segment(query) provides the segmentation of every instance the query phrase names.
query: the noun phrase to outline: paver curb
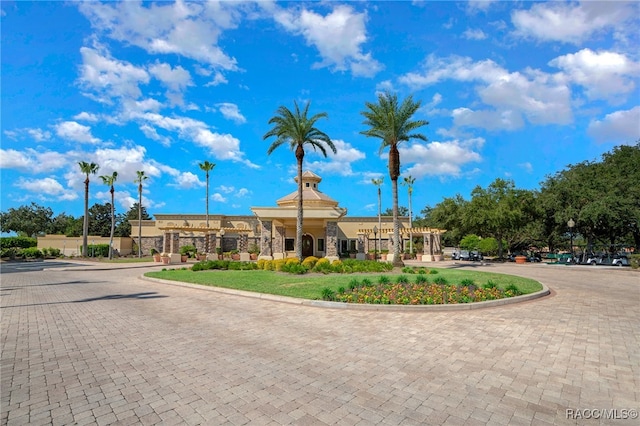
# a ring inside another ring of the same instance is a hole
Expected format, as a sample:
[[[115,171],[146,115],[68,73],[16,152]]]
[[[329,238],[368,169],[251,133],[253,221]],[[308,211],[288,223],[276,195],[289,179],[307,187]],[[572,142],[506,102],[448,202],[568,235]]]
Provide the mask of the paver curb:
[[[537,292],[509,298],[479,302],[459,304],[431,305],[389,305],[361,304],[302,299],[284,296],[273,295],[233,289],[195,284],[149,277],[141,275],[140,279],[146,281],[216,292],[226,294],[271,301],[306,306],[339,309],[374,311],[458,311],[482,309],[519,303],[533,300],[547,296],[551,293],[549,288],[543,283],[541,283],[543,289]]]

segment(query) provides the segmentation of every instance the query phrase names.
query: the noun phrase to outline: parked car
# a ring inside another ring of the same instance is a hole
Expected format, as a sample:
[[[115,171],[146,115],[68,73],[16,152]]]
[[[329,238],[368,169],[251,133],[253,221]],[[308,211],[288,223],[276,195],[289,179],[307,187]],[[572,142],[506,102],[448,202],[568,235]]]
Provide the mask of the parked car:
[[[478,251],[461,250],[457,255],[458,256],[454,257],[454,260],[475,261],[479,261],[484,259],[483,258],[482,254]]]

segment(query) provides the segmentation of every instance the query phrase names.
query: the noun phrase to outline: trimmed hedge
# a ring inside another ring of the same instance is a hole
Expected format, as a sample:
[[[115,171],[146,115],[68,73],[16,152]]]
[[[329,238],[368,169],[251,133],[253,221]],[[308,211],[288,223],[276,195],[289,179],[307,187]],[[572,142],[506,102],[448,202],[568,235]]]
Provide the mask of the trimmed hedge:
[[[11,237],[4,237],[0,238],[0,248],[4,249],[13,248],[24,248],[37,247],[37,238],[18,236],[13,236]]]

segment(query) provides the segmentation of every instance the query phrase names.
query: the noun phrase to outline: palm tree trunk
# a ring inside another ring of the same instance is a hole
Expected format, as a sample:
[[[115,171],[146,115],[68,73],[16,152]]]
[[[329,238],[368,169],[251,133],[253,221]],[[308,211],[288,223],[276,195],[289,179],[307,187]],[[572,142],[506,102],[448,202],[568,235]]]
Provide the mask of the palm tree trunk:
[[[112,185],[110,192],[111,192],[111,228],[110,233],[109,254],[109,259],[112,260],[113,258],[113,242],[115,227],[114,205],[114,189]]]
[[[140,184],[138,189],[139,193],[138,217],[138,257],[141,258],[142,251],[141,246],[141,200],[142,188],[142,184]]]
[[[87,258],[88,254],[88,208],[89,186],[89,180],[88,175],[84,183],[85,183],[85,196],[84,209],[83,232],[83,241],[82,256]]]
[[[381,221],[381,189],[379,185],[378,187],[378,228],[379,232],[378,237],[378,249],[381,253],[382,250],[381,241],[382,232]],[[378,253],[374,253],[374,258],[377,262],[378,257]]]
[[[206,224],[207,230],[209,227],[209,174],[207,170],[206,175]]]
[[[397,182],[400,175],[400,163],[399,152],[396,143],[390,145],[389,160],[389,171],[392,184],[393,206],[393,252],[394,258],[393,262],[394,266],[405,266],[400,255],[400,238],[398,212],[398,184]]]
[[[404,266],[403,262],[400,255],[400,236],[399,231],[398,208],[398,197],[397,178],[392,179],[393,206],[393,252],[394,256],[393,265],[396,266]]]
[[[302,247],[303,225],[303,185],[302,181],[304,150],[301,144],[298,144],[296,151],[296,155],[298,170],[297,169],[298,179],[298,209],[297,213],[296,236],[296,257],[302,262]]]

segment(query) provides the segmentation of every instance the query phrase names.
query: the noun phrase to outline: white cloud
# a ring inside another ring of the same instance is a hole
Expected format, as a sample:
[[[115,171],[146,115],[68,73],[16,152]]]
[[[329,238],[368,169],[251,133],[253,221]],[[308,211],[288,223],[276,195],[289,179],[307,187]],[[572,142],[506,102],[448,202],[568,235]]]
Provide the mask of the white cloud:
[[[91,122],[97,122],[99,119],[97,115],[91,113],[85,112],[81,112],[73,117],[74,120],[86,121]]]
[[[323,173],[330,173],[345,176],[353,175],[351,164],[356,161],[364,159],[366,156],[363,152],[353,147],[348,143],[342,140],[336,139],[338,140],[332,140],[337,151],[335,154],[329,149],[327,151],[327,157],[328,161],[314,161],[307,164],[307,168]],[[309,151],[310,153],[314,151]]]
[[[633,92],[636,86],[633,80],[640,74],[640,63],[635,62],[623,54],[609,51],[595,52],[589,49],[583,49],[574,54],[569,54],[558,57],[549,62],[549,65],[562,69],[570,82],[583,86],[587,95],[590,99],[607,99],[614,103],[619,103],[627,99],[625,95]]]
[[[217,202],[226,203],[227,201],[227,199],[219,193],[214,193],[211,197],[212,200]]]
[[[33,193],[36,198],[47,201],[69,201],[77,199],[78,195],[75,191],[65,188],[56,180],[50,177],[39,179],[25,179],[21,177],[14,185],[19,188],[29,192]]]
[[[531,38],[543,41],[557,41],[578,44],[589,39],[596,34],[612,30],[616,32],[635,31],[627,25],[629,20],[638,15],[638,5],[633,2],[604,1],[599,2],[586,1],[579,3],[550,2],[536,3],[528,10],[517,10],[511,13],[512,22],[516,29],[515,34],[520,37]]]
[[[167,147],[170,146],[171,142],[170,138],[158,134],[156,129],[151,126],[147,124],[140,125],[140,129],[144,134],[148,138],[160,142],[162,145]]]
[[[74,121],[65,121],[54,126],[58,136],[64,139],[76,142],[95,144],[100,142],[101,140],[92,136],[90,127],[78,123]]]
[[[139,85],[148,83],[150,78],[146,70],[135,66],[130,63],[111,58],[109,53],[102,49],[98,50],[83,46],[80,50],[82,57],[82,64],[80,68],[79,84],[82,88],[91,92],[90,96],[97,101],[111,105],[113,97],[137,99],[142,95]]]
[[[62,168],[69,164],[69,159],[66,155],[53,151],[39,152],[32,148],[28,148],[24,151],[19,151],[11,149],[5,150],[0,149],[0,168],[13,169],[19,169],[35,173],[42,172],[48,172]]]
[[[205,87],[216,86],[220,85],[221,84],[226,84],[229,82],[228,81],[221,72],[216,72],[213,79],[209,82],[205,84]]]
[[[463,32],[462,37],[471,40],[483,40],[487,38],[487,35],[480,29],[470,29],[470,28]]]
[[[533,171],[533,167],[531,163],[529,162],[526,162],[518,164],[519,167],[523,169],[528,173],[534,172]]]
[[[200,180],[196,174],[189,172],[180,172],[175,178],[175,184],[171,185],[179,188],[186,189],[197,187],[202,187],[206,186],[206,183]]]
[[[37,142],[42,142],[50,139],[52,134],[48,131],[37,128],[20,128],[12,130],[5,130],[4,133],[8,138],[15,140],[23,139],[28,137]]]
[[[614,112],[605,116],[603,120],[592,120],[587,129],[587,133],[599,143],[603,143],[607,142],[623,144],[631,144],[640,139],[640,105],[628,110],[623,110]]]
[[[470,127],[483,128],[489,130],[515,130],[523,127],[524,123],[522,117],[519,113],[512,111],[478,110],[472,110],[468,108],[457,108],[452,111],[452,115],[455,127]]]
[[[469,0],[467,3],[467,7],[468,11],[473,13],[479,11],[481,11],[486,12],[494,2],[499,1],[497,0]]]
[[[424,176],[452,176],[456,177],[462,175],[462,168],[469,163],[480,162],[482,159],[477,150],[482,147],[485,142],[483,138],[477,138],[465,140],[454,140],[446,142],[432,142],[428,144],[420,143],[414,143],[408,147],[399,146],[401,160],[405,163],[414,163],[402,174],[408,174],[416,178],[420,178]]]
[[[510,72],[490,60],[486,60],[474,62],[471,58],[455,56],[440,58],[431,55],[425,60],[424,69],[421,73],[408,73],[400,78],[401,82],[414,88],[421,88],[449,79],[465,82],[473,82],[480,83],[475,88],[477,94],[484,103],[491,106],[493,110],[474,112],[467,108],[457,108],[459,123],[492,129],[499,129],[502,121],[506,130],[512,130],[521,126],[520,116],[525,117],[532,124],[567,124],[573,121],[571,106],[571,91],[561,76],[542,72],[538,70],[526,69],[521,72]],[[491,121],[484,126],[481,116],[491,116]]]
[[[237,193],[236,196],[236,197],[241,198],[251,194],[251,191],[246,188],[240,188]]]
[[[353,8],[347,5],[337,5],[329,15],[323,16],[306,9],[300,11],[282,10],[276,12],[274,19],[290,32],[301,35],[305,38],[307,44],[315,46],[323,60],[313,65],[317,68],[328,67],[334,71],[345,71],[349,70],[356,76],[371,77],[384,67],[368,53],[363,52],[362,45],[367,42],[366,25],[367,16],[365,12],[361,13],[355,12]]]
[[[95,29],[116,40],[140,47],[152,54],[177,54],[224,70],[237,70],[236,60],[224,53],[217,43],[224,30],[236,28],[240,18],[238,8],[252,7],[241,2],[212,2],[204,3],[179,1],[171,3],[156,3],[150,4],[132,1],[117,3],[86,2],[79,5],[79,9],[91,22]]]
[[[179,65],[173,68],[168,63],[157,63],[149,67],[149,71],[154,77],[162,82],[168,89],[167,96],[173,105],[184,105],[183,94],[187,87],[193,85],[190,73]]]
[[[232,103],[217,103],[216,106],[220,112],[226,119],[234,121],[236,123],[241,124],[246,122],[246,118],[241,114],[237,105]]]
[[[235,187],[231,186],[220,185],[218,188],[220,191],[226,194],[227,194],[231,193],[235,191]]]
[[[42,129],[36,128],[28,128],[27,132],[35,141],[40,142],[51,139],[51,133],[48,131],[43,131]]]

